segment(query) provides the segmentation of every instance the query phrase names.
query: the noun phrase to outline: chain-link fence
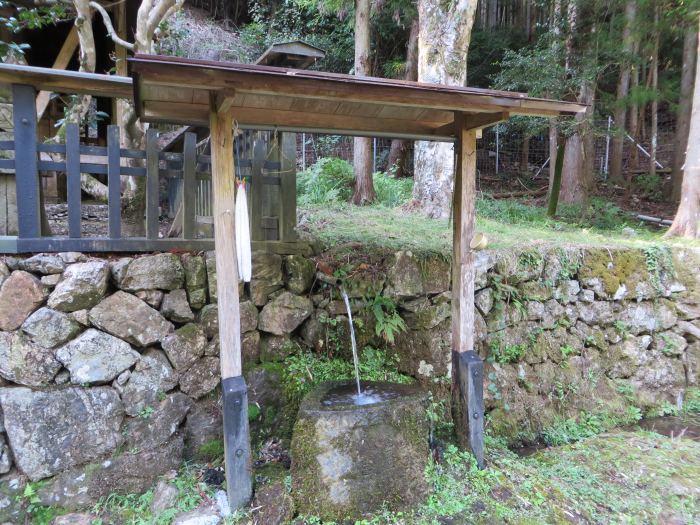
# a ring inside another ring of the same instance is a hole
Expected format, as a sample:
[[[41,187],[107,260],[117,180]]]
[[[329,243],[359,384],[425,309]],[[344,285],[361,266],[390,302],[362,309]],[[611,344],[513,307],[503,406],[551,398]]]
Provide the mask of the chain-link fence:
[[[549,137],[547,128],[537,134],[529,136],[523,132],[506,125],[500,125],[483,130],[481,141],[477,141],[477,168],[480,174],[492,176],[526,175],[547,178],[549,162]],[[297,137],[297,153],[298,167],[303,170],[314,164],[320,157],[337,157],[351,162],[353,155],[353,137],[300,133]],[[651,153],[651,137],[648,123],[644,123],[640,130],[640,139],[636,142],[628,133],[624,133],[623,170],[633,175],[649,172]],[[593,167],[600,177],[605,179],[609,171],[613,135],[616,129],[612,118],[595,120],[593,127],[595,156]],[[657,172],[662,174],[670,171],[674,150],[675,118],[670,114],[661,113],[659,117],[656,159]],[[388,171],[388,162],[392,140],[383,138],[373,138],[372,143],[374,171]],[[413,143],[409,141],[405,174],[412,175],[413,161]]]

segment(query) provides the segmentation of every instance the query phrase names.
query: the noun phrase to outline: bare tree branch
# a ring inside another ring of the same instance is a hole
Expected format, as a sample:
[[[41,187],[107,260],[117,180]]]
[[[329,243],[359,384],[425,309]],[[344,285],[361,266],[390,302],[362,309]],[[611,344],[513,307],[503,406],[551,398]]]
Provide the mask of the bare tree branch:
[[[130,50],[134,51],[134,44],[126,41],[120,38],[117,34],[114,28],[111,20],[107,12],[102,5],[95,1],[91,1],[89,5],[100,13],[102,17],[105,26],[111,39],[118,45]]]

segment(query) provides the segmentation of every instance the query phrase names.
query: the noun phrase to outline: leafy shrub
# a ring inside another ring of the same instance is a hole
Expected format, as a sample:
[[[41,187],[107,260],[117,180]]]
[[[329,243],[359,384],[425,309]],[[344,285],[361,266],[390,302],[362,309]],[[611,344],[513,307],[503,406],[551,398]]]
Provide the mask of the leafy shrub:
[[[660,176],[655,174],[643,174],[633,178],[633,185],[643,194],[652,199],[659,199],[661,196],[661,190],[662,180]]]
[[[383,172],[376,172],[373,178],[375,191],[377,196],[377,203],[381,204],[388,207],[396,207],[402,205],[411,199],[413,191],[413,178],[395,178],[390,176]]]
[[[354,378],[354,366],[352,362],[343,359],[333,358],[317,357],[310,353],[302,353],[288,357],[285,363],[285,394],[291,402],[298,402],[316,385],[322,382],[329,381]],[[385,351],[366,346],[360,354],[359,359],[360,378],[364,381],[388,381],[398,383],[408,383],[412,381],[410,377],[400,374],[397,370],[396,357],[389,356]]]
[[[297,190],[299,205],[326,204],[332,202],[344,202],[350,199],[352,193],[353,167],[346,161],[335,158],[322,158],[307,170],[297,174]]]
[[[316,205],[337,202],[347,202],[351,199],[354,173],[352,165],[344,160],[330,157],[320,159],[305,171],[297,174],[297,190],[299,205]],[[389,207],[395,207],[405,203],[411,198],[413,187],[413,178],[394,178],[382,172],[376,172],[373,177],[374,185],[377,197],[377,203]]]
[[[395,340],[395,335],[406,330],[406,325],[397,310],[396,302],[386,296],[377,295],[370,304],[369,306],[376,320],[375,333],[388,342],[393,344]]]

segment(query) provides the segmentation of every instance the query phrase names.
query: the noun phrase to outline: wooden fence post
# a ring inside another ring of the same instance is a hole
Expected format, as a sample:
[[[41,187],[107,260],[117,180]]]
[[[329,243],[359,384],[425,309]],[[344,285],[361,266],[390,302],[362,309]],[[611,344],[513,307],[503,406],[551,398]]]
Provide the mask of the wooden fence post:
[[[65,126],[66,169],[67,201],[68,215],[69,237],[74,238],[81,238],[81,203],[80,142],[79,129],[78,125],[74,123],[70,123]]]
[[[108,164],[107,168],[108,188],[108,212],[109,234],[110,238],[118,240],[121,236],[121,174],[120,129],[118,125],[110,125],[107,129],[107,152]]]
[[[460,442],[469,446],[480,468],[484,466],[483,431],[484,426],[483,389],[483,364],[475,350],[474,339],[474,258],[470,243],[474,235],[474,227],[476,188],[476,130],[468,129],[463,114],[455,114],[456,140],[455,146],[456,156],[453,201],[453,249],[452,272],[452,376],[453,414]]]
[[[37,238],[41,236],[40,193],[40,184],[38,170],[37,147],[37,128],[35,99],[36,91],[31,85],[12,85],[15,153],[15,169],[18,223],[18,237],[23,238]]]
[[[210,103],[211,166],[214,209],[214,223],[217,281],[220,352],[223,397],[225,460],[228,500],[232,509],[242,507],[250,501],[252,494],[252,472],[248,414],[247,389],[242,373],[240,329],[240,312],[238,290],[238,273],[235,243],[234,215],[235,205],[235,172],[233,152],[233,116],[230,109],[222,111],[218,109],[216,93],[212,93]]]
[[[279,200],[280,205],[279,214],[278,239],[281,241],[292,241],[296,239],[295,229],[296,223],[296,133],[281,133],[279,150],[280,152],[280,185]]]
[[[265,240],[263,233],[262,223],[263,211],[263,175],[266,152],[267,141],[263,140],[264,135],[258,132],[254,141],[251,174],[251,183],[250,187],[251,193],[251,218],[250,222],[251,230],[251,240],[258,241]]]
[[[183,179],[181,195],[183,228],[182,228],[183,239],[191,239],[195,238],[195,202],[197,189],[196,172],[196,156],[197,158],[196,146],[197,138],[195,133],[188,133],[184,134],[183,162],[182,166],[183,172]]]
[[[157,141],[158,137],[158,131],[152,128],[148,128],[146,135],[146,186],[145,190],[146,196],[146,237],[150,239],[157,239],[159,231],[159,153]]]

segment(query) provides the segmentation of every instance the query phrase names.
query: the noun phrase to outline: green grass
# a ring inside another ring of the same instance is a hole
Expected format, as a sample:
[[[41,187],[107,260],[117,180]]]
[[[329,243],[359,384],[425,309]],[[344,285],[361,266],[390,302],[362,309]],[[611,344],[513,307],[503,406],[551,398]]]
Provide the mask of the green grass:
[[[380,512],[371,518],[357,522],[361,525],[380,524],[432,525],[438,523],[480,524],[493,523],[542,524],[575,523],[659,523],[672,516],[685,523],[696,523],[700,516],[700,502],[695,494],[700,483],[700,444],[689,440],[675,440],[647,432],[616,432],[590,438],[571,445],[545,450],[527,458],[521,458],[496,443],[490,443],[487,452],[487,469],[479,471],[472,456],[449,444],[444,453],[443,460],[428,467],[426,477],[434,490],[425,503],[416,508],[400,513]],[[317,519],[310,518],[304,523],[322,523]]]
[[[400,249],[408,249],[417,253],[447,255],[451,253],[452,239],[451,222],[446,219],[428,219],[420,213],[382,206],[357,207],[342,202],[320,205],[301,206],[300,230],[328,247],[350,243],[360,243],[365,246],[379,250],[396,251]],[[662,232],[653,230],[632,223],[638,234],[630,238],[623,235],[621,231],[628,222],[617,223],[608,217],[592,220],[589,215],[581,216],[570,213],[559,220],[547,218],[544,210],[515,201],[497,201],[480,197],[477,201],[477,230],[485,233],[489,240],[488,248],[506,248],[524,245],[532,247],[533,243],[602,246],[616,245],[630,247],[645,248],[660,243],[682,246],[700,246],[697,241],[672,240],[662,240]]]

